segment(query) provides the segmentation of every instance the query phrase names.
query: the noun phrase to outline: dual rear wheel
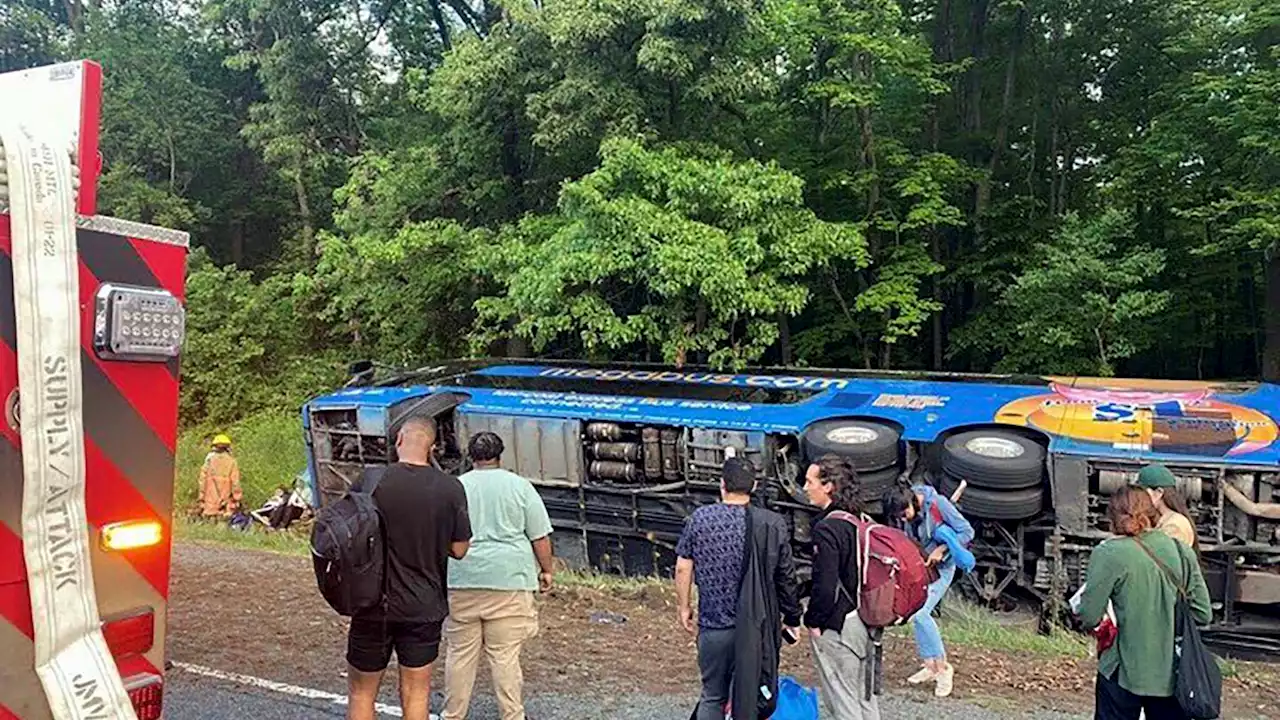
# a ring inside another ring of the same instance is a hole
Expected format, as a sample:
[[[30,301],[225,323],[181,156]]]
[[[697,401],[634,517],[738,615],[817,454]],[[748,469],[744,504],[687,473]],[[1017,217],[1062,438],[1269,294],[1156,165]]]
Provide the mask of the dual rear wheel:
[[[1042,445],[1020,434],[996,428],[965,431],[948,437],[943,444],[940,463],[939,491],[949,496],[963,479],[968,484],[959,504],[964,512],[978,518],[998,520],[1020,520],[1038,516],[1045,504],[1044,474],[1046,451]],[[861,498],[867,512],[878,512],[885,492],[895,485],[900,475],[900,432],[892,426],[874,421],[833,419],[818,422],[806,429],[802,437],[803,454],[812,462],[827,454],[836,454],[851,461],[860,478]]]

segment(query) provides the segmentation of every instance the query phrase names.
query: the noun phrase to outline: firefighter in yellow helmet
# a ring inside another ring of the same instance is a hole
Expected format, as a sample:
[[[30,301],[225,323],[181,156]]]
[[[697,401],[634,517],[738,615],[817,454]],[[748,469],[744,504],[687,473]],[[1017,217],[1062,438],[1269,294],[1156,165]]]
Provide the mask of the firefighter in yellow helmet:
[[[242,491],[238,464],[231,452],[231,440],[226,434],[219,434],[212,440],[212,449],[207,455],[201,470],[200,485],[200,502],[202,515],[207,518],[220,516],[229,517],[239,509],[242,498]]]

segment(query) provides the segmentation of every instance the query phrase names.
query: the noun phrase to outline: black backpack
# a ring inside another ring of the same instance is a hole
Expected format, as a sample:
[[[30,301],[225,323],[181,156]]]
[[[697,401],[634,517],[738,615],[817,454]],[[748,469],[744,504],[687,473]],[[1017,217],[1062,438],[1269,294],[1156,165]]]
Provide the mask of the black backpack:
[[[1205,645],[1188,604],[1187,589],[1183,583],[1179,583],[1170,568],[1164,563],[1139,539],[1135,538],[1142,548],[1160,568],[1178,592],[1175,608],[1174,629],[1174,698],[1187,717],[1193,720],[1214,720],[1220,717],[1222,689],[1222,676],[1215,658]],[[1190,574],[1183,559],[1183,578],[1189,578]]]
[[[358,486],[351,488],[345,495],[319,511],[312,530],[311,549],[315,574],[320,592],[331,607],[341,615],[351,617],[374,609],[382,605],[385,595],[386,551],[382,519],[372,494],[381,476],[381,471],[365,470]]]

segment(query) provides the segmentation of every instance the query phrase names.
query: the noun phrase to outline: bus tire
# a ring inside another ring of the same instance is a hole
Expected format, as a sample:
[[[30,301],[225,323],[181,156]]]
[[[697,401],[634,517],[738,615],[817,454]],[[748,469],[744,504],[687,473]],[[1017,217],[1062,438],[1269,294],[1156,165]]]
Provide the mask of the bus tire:
[[[872,503],[880,504],[886,492],[896,484],[900,473],[899,469],[895,466],[884,470],[859,474],[858,478],[859,484],[859,491],[858,496],[865,508]]]
[[[1022,520],[1034,517],[1040,513],[1044,506],[1045,492],[1043,487],[1015,490],[990,490],[971,486],[966,489],[958,504],[958,508],[966,515],[984,519],[999,520]],[[959,481],[948,475],[943,475],[937,490],[948,497],[959,486]]]
[[[1042,483],[1047,452],[1041,445],[1021,435],[997,430],[975,430],[956,434],[945,440],[940,464],[945,473],[953,478],[967,480],[970,486],[996,490],[1013,490],[1037,487]]]
[[[850,460],[858,472],[878,471],[897,466],[899,458],[900,433],[890,425],[867,421],[834,419],[820,421],[809,426],[802,435],[802,445],[809,462],[815,462],[825,454],[835,454]]]

